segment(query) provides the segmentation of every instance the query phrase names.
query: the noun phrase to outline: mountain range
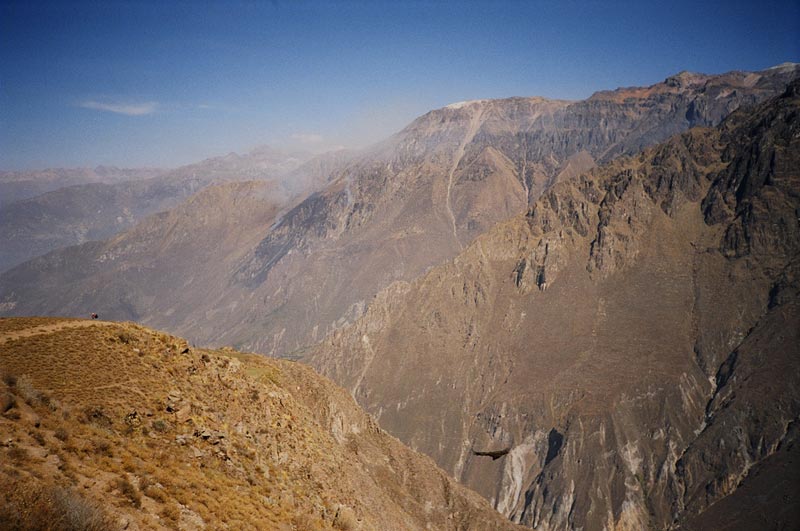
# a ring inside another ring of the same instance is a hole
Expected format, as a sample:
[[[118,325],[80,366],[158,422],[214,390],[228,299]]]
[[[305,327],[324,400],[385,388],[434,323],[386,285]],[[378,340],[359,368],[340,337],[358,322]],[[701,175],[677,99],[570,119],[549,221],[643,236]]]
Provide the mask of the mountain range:
[[[121,182],[145,179],[159,175],[163,170],[153,168],[133,169],[126,169],[109,166],[98,166],[94,168],[61,168],[37,171],[0,171],[0,207],[19,200],[26,199],[65,187],[70,186],[93,183],[111,184]]]
[[[192,343],[245,350],[302,361],[343,387],[379,426],[481,495],[509,521],[538,529],[792,529],[800,524],[800,501],[795,460],[800,408],[798,353],[800,313],[800,65],[786,64],[762,71],[708,75],[683,72],[654,85],[599,92],[584,101],[517,98],[460,102],[425,114],[388,139],[362,151],[331,154],[250,172],[238,156],[215,160],[202,182],[165,194],[161,213],[140,212],[110,238],[53,250],[0,273],[0,315],[100,315],[105,319],[130,320],[185,336]],[[445,508],[435,522],[399,512],[380,518],[361,506],[356,511],[366,528],[382,528],[410,517],[408,528],[468,525],[469,517],[453,522],[450,483],[443,483]],[[188,184],[189,167],[155,177],[153,182]],[[265,367],[294,374],[297,364],[263,361]],[[496,526],[482,509],[467,509],[483,522],[477,529]],[[258,373],[262,366],[250,360],[243,373]],[[42,229],[36,228],[18,239],[31,242]],[[429,483],[404,481],[398,491]],[[371,479],[385,472],[365,465]],[[213,354],[244,359],[225,350]],[[26,200],[39,205],[47,194]],[[147,329],[125,328],[152,337]]]
[[[327,171],[347,158],[346,151],[313,157],[306,153],[286,153],[262,146],[243,155],[232,153],[168,171],[161,171],[148,178],[93,182],[64,186],[46,193],[0,205],[0,237],[5,243],[0,259],[0,272],[27,260],[57,249],[86,242],[106,239],[131,227],[149,215],[169,210],[211,184],[247,180],[267,180],[276,182],[276,199],[289,203],[293,197],[303,196],[323,183]],[[65,169],[46,172],[32,172],[24,174],[27,179],[48,182],[42,175],[75,173]]]
[[[663,529],[684,524],[725,497],[736,499],[737,488],[764,466],[792,467],[800,407],[798,270],[800,255],[800,84],[793,83],[784,95],[749,112],[736,112],[716,129],[696,128],[633,157],[624,157],[582,176],[556,184],[525,213],[493,228],[450,262],[409,283],[396,283],[379,294],[362,319],[331,335],[304,359],[348,389],[382,426],[490,499],[501,513],[537,529]],[[794,488],[790,496],[770,502],[789,511],[796,524],[800,497]],[[762,503],[752,499],[731,508],[741,520]]]
[[[167,237],[135,268],[125,250],[141,247],[147,229],[141,226],[104,242],[42,256],[0,276],[0,305],[11,315],[83,315],[94,310],[112,319],[133,319],[151,326],[172,330],[202,344],[228,344],[273,355],[293,356],[362,314],[376,293],[396,280],[410,281],[431,267],[456,256],[470,241],[496,224],[523,212],[551,185],[622,154],[630,154],[694,125],[714,125],[738,106],[753,104],[779,92],[798,71],[792,64],[756,73],[734,72],[716,76],[681,73],[653,86],[597,93],[586,101],[570,102],[531,97],[457,103],[426,114],[389,139],[331,167],[314,182],[326,184],[267,224],[257,214],[248,219],[238,216],[226,231],[262,232],[260,240],[199,267],[216,279],[207,293],[184,288],[188,280],[197,276],[197,261],[172,250],[177,243]],[[191,248],[201,254],[225,243],[199,233]],[[169,274],[187,279],[169,286],[158,281]],[[227,225],[224,213],[212,223]],[[186,220],[190,239],[195,221]],[[113,289],[96,289],[108,283]]]

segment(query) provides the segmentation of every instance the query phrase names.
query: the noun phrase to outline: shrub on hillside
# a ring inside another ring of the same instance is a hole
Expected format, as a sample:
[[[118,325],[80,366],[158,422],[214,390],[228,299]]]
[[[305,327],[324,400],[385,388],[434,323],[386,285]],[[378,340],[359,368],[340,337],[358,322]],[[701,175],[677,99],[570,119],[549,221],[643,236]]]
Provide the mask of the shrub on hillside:
[[[15,397],[9,393],[4,393],[0,399],[0,413],[5,413],[11,409],[17,406],[17,402]]]
[[[17,382],[17,378],[14,374],[7,372],[3,372],[2,377],[2,381],[9,387],[15,387]]]
[[[138,341],[136,337],[130,333],[126,331],[122,331],[117,334],[117,338],[121,343],[128,344]]]
[[[136,508],[140,508],[142,500],[141,495],[134,485],[126,478],[121,478],[117,480],[117,487],[120,491],[131,503]]]
[[[95,439],[92,443],[92,448],[96,454],[108,457],[113,457],[113,452],[112,447],[110,442],[104,439]]]
[[[39,431],[32,431],[28,434],[41,446],[46,446],[46,440],[43,434]]]
[[[51,530],[68,531],[113,531],[119,529],[98,505],[81,497],[71,490],[55,486],[47,486],[24,484],[20,481],[14,481],[0,487],[0,529],[11,531],[47,531]]]
[[[84,409],[83,414],[79,420],[84,423],[90,423],[105,429],[111,430],[113,426],[113,423],[111,419],[100,406],[92,406]]]
[[[32,382],[28,376],[23,375],[15,379],[15,386],[17,395],[23,399],[29,406],[34,407],[38,405],[43,405],[47,407],[52,411],[56,411],[59,407],[58,402],[54,400],[47,394],[35,388]]]
[[[166,503],[167,498],[163,490],[153,485],[149,485],[148,487],[143,490],[144,494],[153,500],[160,503]]]
[[[317,518],[305,513],[297,513],[292,518],[292,524],[295,529],[313,531],[324,529],[324,524]]]
[[[169,504],[164,507],[160,513],[161,517],[171,522],[176,523],[180,520],[180,511],[175,504]]]
[[[40,395],[39,391],[35,389],[29,377],[22,375],[16,379],[16,385],[17,393],[28,405],[33,406],[40,402]]]
[[[15,464],[20,465],[25,463],[30,459],[30,455],[27,449],[16,446],[11,446],[6,452],[8,459]]]
[[[54,432],[54,436],[58,439],[63,442],[67,441],[69,437],[69,435],[67,431],[64,427],[57,427]]]
[[[360,526],[354,511],[350,507],[344,506],[340,506],[337,511],[332,525],[337,529],[344,531],[355,531]]]

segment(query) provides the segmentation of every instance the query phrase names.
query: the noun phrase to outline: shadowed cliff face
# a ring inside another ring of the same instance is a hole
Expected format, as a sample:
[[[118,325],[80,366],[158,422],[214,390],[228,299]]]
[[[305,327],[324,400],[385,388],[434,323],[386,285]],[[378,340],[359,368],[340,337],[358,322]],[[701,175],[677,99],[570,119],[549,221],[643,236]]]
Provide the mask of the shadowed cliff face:
[[[576,177],[589,168],[620,153],[636,153],[642,147],[696,124],[715,124],[730,110],[779,93],[797,69],[793,66],[756,73],[732,73],[719,76],[680,74],[654,86],[600,93],[581,103],[531,98],[464,102],[427,113],[395,136],[341,165],[332,167],[328,186],[259,227],[242,217],[236,217],[261,236],[235,249],[201,232],[193,244],[210,252],[218,247],[229,250],[223,259],[202,265],[213,279],[212,295],[186,280],[171,288],[159,281],[168,275],[197,279],[195,255],[159,256],[171,246],[151,245],[157,251],[151,268],[132,276],[129,268],[115,273],[126,279],[126,295],[94,289],[94,278],[81,277],[78,271],[107,271],[93,245],[34,261],[0,277],[0,302],[10,315],[36,312],[82,314],[100,308],[110,318],[138,318],[151,325],[165,327],[207,344],[233,344],[266,353],[292,356],[361,316],[376,293],[393,282],[411,280],[436,265],[457,255],[477,236],[513,216],[524,212],[553,184]],[[44,284],[55,286],[66,269],[79,299],[65,294],[66,289],[40,289]],[[534,258],[545,261],[548,252],[545,245]],[[125,239],[135,242],[137,231],[131,231]],[[117,264],[126,264],[125,253],[118,255]],[[227,223],[221,210],[216,225]],[[163,270],[156,263],[170,263],[171,270]],[[68,267],[60,256],[70,256]],[[530,276],[533,269],[519,273]]]
[[[749,475],[788,464],[799,418],[800,272],[800,85],[793,83],[782,97],[749,111],[737,112],[716,129],[697,128],[634,157],[621,158],[588,174],[560,182],[542,195],[527,212],[479,237],[456,258],[411,283],[396,283],[378,294],[363,317],[307,353],[306,360],[350,390],[382,426],[490,499],[501,513],[536,529],[639,529],[702,525],[704,510],[731,494],[746,514],[756,499],[752,493],[735,494]],[[794,489],[786,503],[797,503],[799,493]]]

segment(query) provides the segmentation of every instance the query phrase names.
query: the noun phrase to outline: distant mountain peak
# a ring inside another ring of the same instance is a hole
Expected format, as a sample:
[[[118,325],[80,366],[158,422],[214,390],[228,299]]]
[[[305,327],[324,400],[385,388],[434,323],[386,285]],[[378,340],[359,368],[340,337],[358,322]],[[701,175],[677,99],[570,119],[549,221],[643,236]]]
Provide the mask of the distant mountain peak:
[[[459,109],[477,104],[482,104],[490,100],[486,99],[479,99],[475,100],[471,100],[463,101],[452,103],[444,107],[447,109]]]
[[[783,62],[783,63],[770,67],[764,70],[773,71],[787,71],[796,69],[800,67],[800,63],[790,62]]]
[[[665,79],[664,83],[668,86],[677,87],[682,87],[694,85],[702,83],[708,80],[709,76],[705,74],[694,72],[684,70],[676,74]]]

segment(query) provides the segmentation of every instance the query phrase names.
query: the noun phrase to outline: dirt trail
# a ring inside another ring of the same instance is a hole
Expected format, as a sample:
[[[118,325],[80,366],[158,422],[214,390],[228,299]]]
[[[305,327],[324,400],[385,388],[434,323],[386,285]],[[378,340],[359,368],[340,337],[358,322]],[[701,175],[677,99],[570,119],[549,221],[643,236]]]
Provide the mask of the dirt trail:
[[[98,326],[112,326],[118,323],[105,321],[89,320],[77,320],[75,321],[62,321],[49,324],[29,327],[24,329],[7,332],[0,335],[0,344],[17,339],[36,335],[53,333],[65,329]]]
[[[138,379],[124,380],[126,381],[117,382],[100,386],[91,386],[91,390],[94,392],[101,390],[117,388],[122,388],[126,391],[134,393],[145,399],[151,398],[136,386],[142,382]],[[88,386],[75,386],[71,387],[63,387],[59,389],[59,392],[64,394],[73,392],[86,390]]]
[[[448,184],[446,198],[446,207],[451,220],[454,238],[459,248],[463,250],[463,246],[460,241],[457,232],[456,220],[451,205],[451,194],[454,174],[464,154],[466,146],[472,141],[482,123],[482,118],[484,111],[484,107],[482,103],[477,111],[473,113],[469,126],[463,140],[456,151],[453,164],[449,173]]]

